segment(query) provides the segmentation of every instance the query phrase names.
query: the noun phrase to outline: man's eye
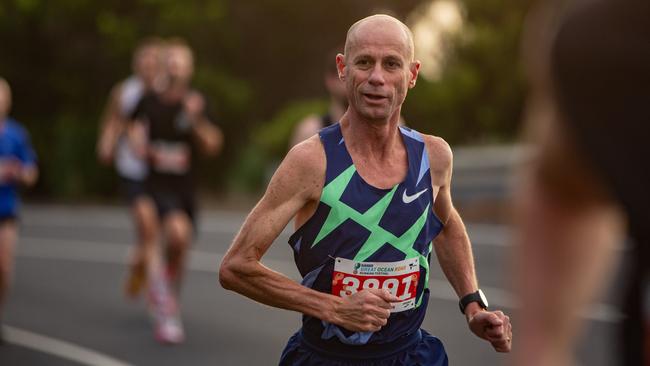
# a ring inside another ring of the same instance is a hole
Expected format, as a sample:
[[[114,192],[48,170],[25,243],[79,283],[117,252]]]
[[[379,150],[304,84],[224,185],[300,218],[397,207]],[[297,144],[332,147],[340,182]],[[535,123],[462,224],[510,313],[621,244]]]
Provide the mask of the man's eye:
[[[387,67],[392,68],[398,68],[402,65],[398,62],[394,61],[389,61],[386,63]]]

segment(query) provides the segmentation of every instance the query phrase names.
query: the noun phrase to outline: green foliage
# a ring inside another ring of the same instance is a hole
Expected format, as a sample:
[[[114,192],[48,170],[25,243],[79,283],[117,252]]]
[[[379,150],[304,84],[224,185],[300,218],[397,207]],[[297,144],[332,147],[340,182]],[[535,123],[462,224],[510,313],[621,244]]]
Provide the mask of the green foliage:
[[[448,61],[441,79],[436,81],[419,80],[416,88],[411,91],[404,109],[407,122],[412,126],[423,131],[441,136],[452,143],[482,143],[512,141],[516,136],[521,115],[523,100],[523,77],[519,58],[519,38],[525,12],[530,2],[515,0],[466,0],[464,3],[467,17],[465,28],[459,37],[455,40],[451,57]]]
[[[326,113],[328,105],[328,101],[324,99],[318,100],[310,100],[291,102],[284,108],[277,113],[270,121],[260,124],[252,137],[252,141],[255,145],[259,146],[266,152],[277,159],[282,157],[287,151],[290,139],[295,127],[302,119],[311,114],[315,114],[320,115]]]
[[[254,130],[250,138],[251,144],[242,150],[238,157],[230,178],[229,185],[230,190],[239,192],[248,193],[259,191],[268,180],[272,174],[278,161],[282,159],[289,147],[289,142],[296,125],[305,117],[312,114],[322,115],[327,111],[328,101],[324,99],[291,102],[278,112],[270,121],[262,123]]]
[[[228,188],[230,192],[245,193],[252,193],[260,191],[263,187],[263,185],[267,178],[267,170],[270,164],[269,156],[257,145],[251,144],[243,148],[237,158],[237,163],[233,168],[228,180]]]
[[[294,1],[174,0],[2,0],[0,4],[0,75],[8,79],[14,92],[13,116],[26,125],[32,136],[42,173],[37,192],[52,197],[71,197],[107,195],[116,191],[116,179],[111,169],[98,165],[94,156],[98,122],[111,87],[130,73],[131,53],[140,39],[154,35],[163,37],[178,36],[185,38],[195,51],[196,69],[194,85],[205,94],[226,137],[225,149],[217,160],[201,161],[199,178],[212,189],[257,190],[269,174],[269,169],[284,155],[293,126],[306,114],[323,112],[326,107],[325,93],[322,84],[323,56],[343,42],[347,27],[360,18],[380,9],[389,9],[402,19],[423,0],[326,0],[299,2]],[[417,129],[443,136],[451,142],[503,141],[514,137],[521,111],[522,95],[521,71],[518,62],[518,39],[524,12],[529,1],[513,0],[464,0],[467,17],[465,30],[456,42],[441,81],[431,82],[421,79],[409,95],[404,111],[407,122]]]

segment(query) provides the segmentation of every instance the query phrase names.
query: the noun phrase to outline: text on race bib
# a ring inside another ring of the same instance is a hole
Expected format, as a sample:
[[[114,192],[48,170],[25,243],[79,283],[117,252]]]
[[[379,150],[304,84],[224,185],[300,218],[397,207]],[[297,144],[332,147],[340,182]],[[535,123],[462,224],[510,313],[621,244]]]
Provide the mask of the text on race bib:
[[[332,279],[332,294],[342,297],[348,296],[365,289],[385,289],[402,301],[393,304],[392,312],[399,312],[411,309],[415,307],[417,287],[420,275],[420,271],[418,257],[395,262],[358,262],[343,258],[336,258]]]

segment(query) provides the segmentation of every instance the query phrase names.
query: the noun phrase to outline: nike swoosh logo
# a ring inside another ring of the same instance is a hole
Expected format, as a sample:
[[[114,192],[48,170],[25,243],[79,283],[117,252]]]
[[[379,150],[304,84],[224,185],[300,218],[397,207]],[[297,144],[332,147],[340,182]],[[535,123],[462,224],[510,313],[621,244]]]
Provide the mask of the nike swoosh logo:
[[[403,193],[402,199],[405,204],[408,204],[412,202],[417,199],[417,198],[428,190],[429,189],[425,189],[415,194],[410,196],[406,194],[406,188]]]

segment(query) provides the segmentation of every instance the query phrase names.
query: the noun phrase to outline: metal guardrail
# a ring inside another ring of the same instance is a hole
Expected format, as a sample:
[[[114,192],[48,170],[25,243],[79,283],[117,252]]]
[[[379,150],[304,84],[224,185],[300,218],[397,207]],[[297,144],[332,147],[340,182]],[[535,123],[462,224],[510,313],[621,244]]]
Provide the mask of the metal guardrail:
[[[501,145],[497,146],[473,147],[464,147],[452,148],[454,155],[454,169],[452,179],[452,194],[455,201],[466,202],[477,200],[507,200],[512,192],[512,177],[515,169],[526,157],[528,149],[522,145]]]

